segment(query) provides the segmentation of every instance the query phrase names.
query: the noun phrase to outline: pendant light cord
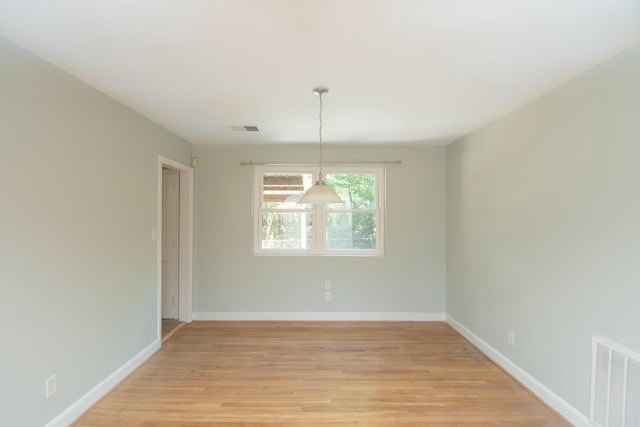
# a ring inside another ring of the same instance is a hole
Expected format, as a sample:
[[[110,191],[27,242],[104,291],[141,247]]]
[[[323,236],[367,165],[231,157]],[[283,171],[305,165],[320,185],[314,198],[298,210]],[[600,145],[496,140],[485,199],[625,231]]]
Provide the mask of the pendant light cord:
[[[323,119],[322,115],[323,111],[323,102],[322,97],[323,93],[321,91],[319,94],[320,109],[319,110],[319,140],[320,148],[319,171],[319,181],[323,181],[322,167],[323,165],[323,139],[322,135],[323,123]]]

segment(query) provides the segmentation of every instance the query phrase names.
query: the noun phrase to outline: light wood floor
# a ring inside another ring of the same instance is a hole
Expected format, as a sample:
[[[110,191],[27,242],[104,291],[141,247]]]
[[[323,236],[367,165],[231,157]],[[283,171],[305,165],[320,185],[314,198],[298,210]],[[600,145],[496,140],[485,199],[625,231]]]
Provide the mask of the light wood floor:
[[[214,426],[411,426],[446,425],[563,426],[567,424],[486,358],[445,323],[437,322],[194,322],[177,331],[152,358],[134,372],[76,422],[75,426],[178,426],[191,427]]]

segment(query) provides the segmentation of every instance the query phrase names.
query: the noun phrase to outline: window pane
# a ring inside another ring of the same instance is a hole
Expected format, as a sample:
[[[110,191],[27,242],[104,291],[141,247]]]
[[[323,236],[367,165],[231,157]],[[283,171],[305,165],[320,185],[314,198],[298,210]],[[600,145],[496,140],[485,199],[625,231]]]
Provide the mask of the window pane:
[[[307,249],[312,247],[312,214],[309,212],[286,212],[282,213],[276,212],[266,212],[262,214],[261,229],[261,245],[262,249]]]
[[[375,191],[375,174],[327,174],[326,180],[327,184],[331,186],[342,199],[345,203],[326,205],[330,209],[371,209],[376,208]]]
[[[299,208],[303,209],[305,205],[298,205],[297,202],[302,196],[307,188],[312,185],[312,175],[309,173],[264,173],[262,182],[263,188],[263,195],[262,206],[271,209],[285,209]]]
[[[373,213],[357,213],[345,212],[343,213],[328,213],[326,224],[326,245],[327,249],[376,249],[376,215]]]

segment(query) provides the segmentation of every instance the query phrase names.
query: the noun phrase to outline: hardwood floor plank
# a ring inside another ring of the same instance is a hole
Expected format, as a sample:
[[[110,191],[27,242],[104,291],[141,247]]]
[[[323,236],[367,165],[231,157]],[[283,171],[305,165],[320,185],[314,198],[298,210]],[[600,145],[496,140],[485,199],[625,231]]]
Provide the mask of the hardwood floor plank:
[[[568,424],[503,372],[444,322],[194,322],[185,326],[163,344],[163,348],[76,421],[75,426],[173,426],[196,427],[221,425],[230,426],[354,426],[423,426],[427,425],[466,426],[564,426]]]

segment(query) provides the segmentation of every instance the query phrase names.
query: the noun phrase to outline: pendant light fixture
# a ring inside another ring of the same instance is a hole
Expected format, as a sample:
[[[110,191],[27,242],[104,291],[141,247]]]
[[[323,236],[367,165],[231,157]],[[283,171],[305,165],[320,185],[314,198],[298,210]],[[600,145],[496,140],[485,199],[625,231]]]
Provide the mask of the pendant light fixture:
[[[323,140],[322,136],[323,122],[322,118],[323,108],[323,103],[322,98],[323,94],[327,93],[328,89],[324,87],[318,87],[313,89],[313,93],[319,96],[320,111],[319,116],[319,147],[320,151],[319,164],[319,172],[318,179],[313,186],[309,188],[297,203],[300,204],[318,204],[339,203],[343,203],[343,200],[337,194],[334,189],[326,184],[323,178]]]

